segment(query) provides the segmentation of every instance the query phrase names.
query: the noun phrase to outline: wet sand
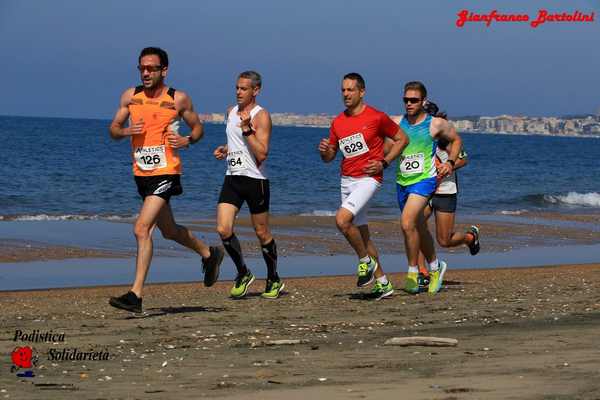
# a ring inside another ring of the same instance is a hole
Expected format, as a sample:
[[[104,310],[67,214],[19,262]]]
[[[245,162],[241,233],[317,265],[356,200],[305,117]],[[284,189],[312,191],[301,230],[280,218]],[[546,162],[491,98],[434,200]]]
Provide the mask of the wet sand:
[[[258,297],[264,283],[257,280],[246,300],[228,300],[229,282],[220,282],[208,289],[198,283],[149,285],[143,302],[148,315],[142,318],[108,307],[107,297],[123,293],[125,286],[43,291],[0,292],[3,311],[0,315],[1,351],[0,398],[22,399],[221,398],[248,399],[304,399],[308,398],[353,399],[409,398],[414,399],[596,399],[600,397],[598,330],[600,319],[600,264],[534,268],[448,271],[445,290],[435,296],[421,294],[414,296],[397,291],[392,298],[376,302],[364,299],[352,277],[286,279],[287,293],[275,302]],[[17,378],[10,370],[10,353],[15,346],[33,345],[40,358],[34,378]],[[432,336],[458,339],[457,347],[384,347],[386,339],[405,336]],[[109,361],[48,361],[48,349],[106,350],[110,355]],[[28,333],[35,331],[65,332],[65,342],[49,343],[13,342],[16,329]],[[269,346],[270,341],[284,339],[296,344]],[[391,276],[396,286],[402,282],[403,273]]]
[[[464,231],[472,224],[479,225],[482,236],[482,252],[502,252],[528,247],[583,245],[600,243],[600,230],[597,226],[598,214],[587,214],[567,215],[552,213],[530,213],[518,216],[494,215],[469,218],[459,215],[456,224],[456,231]],[[279,254],[283,256],[351,254],[352,250],[342,235],[336,229],[334,217],[312,216],[272,216],[271,223],[273,234],[277,241]],[[121,248],[113,250],[94,248],[87,245],[37,243],[6,239],[0,239],[0,263],[52,259],[135,256],[135,240],[128,227],[128,223],[118,223],[112,224],[122,230],[123,239],[118,244],[128,243],[129,248],[125,250]],[[404,252],[403,236],[398,218],[371,218],[370,229],[372,237],[381,254],[396,254]],[[236,232],[241,242],[244,253],[252,257],[260,256],[261,252],[248,216],[238,218]],[[214,230],[214,220],[196,220],[182,222],[210,244],[221,243]],[[170,241],[166,246],[155,246],[155,255],[172,255],[177,256],[176,252],[189,251]],[[467,252],[466,248],[449,249],[453,252]],[[435,238],[435,225],[430,222],[430,230]]]
[[[10,240],[0,240],[0,263],[6,263],[36,261],[61,260],[76,258],[115,258],[128,257],[123,252],[107,251],[102,250],[68,246],[53,245],[41,243],[24,241]]]

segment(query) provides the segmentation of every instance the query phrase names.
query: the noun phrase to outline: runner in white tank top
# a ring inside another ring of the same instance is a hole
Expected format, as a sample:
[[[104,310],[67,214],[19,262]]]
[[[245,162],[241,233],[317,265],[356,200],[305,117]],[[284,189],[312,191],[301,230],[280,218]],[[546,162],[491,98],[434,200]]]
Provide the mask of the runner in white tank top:
[[[246,137],[244,137],[241,126],[241,119],[238,114],[239,106],[235,105],[228,114],[226,120],[227,145],[228,149],[227,156],[227,170],[226,175],[246,176],[258,179],[267,179],[266,168],[266,160],[261,163],[258,163],[254,154],[249,150]],[[256,104],[250,111],[250,118],[252,121],[263,108]]]
[[[266,167],[272,125],[269,113],[263,108],[256,104],[256,98],[260,91],[262,83],[260,75],[254,71],[245,71],[238,76],[236,87],[236,95],[237,105],[228,110],[226,123],[227,145],[218,146],[213,155],[219,160],[227,159],[227,171],[219,198],[217,213],[217,230],[228,253],[236,266],[238,273],[230,293],[232,298],[241,298],[246,295],[249,285],[256,279],[244,262],[240,243],[233,231],[236,216],[245,201],[248,205],[254,229],[262,248],[263,257],[267,266],[267,280],[263,298],[276,299],[285,286],[277,274],[277,249],[268,224],[268,216],[270,196]]]

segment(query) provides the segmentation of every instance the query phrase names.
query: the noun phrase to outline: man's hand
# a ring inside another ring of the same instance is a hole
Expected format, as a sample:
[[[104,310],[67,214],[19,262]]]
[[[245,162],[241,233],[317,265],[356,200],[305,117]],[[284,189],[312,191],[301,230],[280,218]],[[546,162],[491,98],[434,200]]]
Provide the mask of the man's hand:
[[[171,148],[178,149],[183,148],[189,146],[190,142],[188,138],[180,135],[179,134],[172,131],[168,131],[167,134],[167,139],[168,143]]]
[[[214,157],[218,160],[222,160],[226,158],[227,156],[228,149],[227,146],[221,145],[216,148],[213,153]]]
[[[242,128],[242,132],[246,130],[243,128],[251,128],[251,117],[249,112],[247,111],[242,111],[237,113],[240,118],[240,127]]]
[[[331,152],[335,150],[334,146],[331,145],[328,138],[324,138],[320,141],[318,149],[322,153],[326,153]]]
[[[438,167],[437,172],[439,177],[443,178],[452,173],[453,169],[452,165],[450,163],[446,162],[445,162]]]
[[[123,129],[123,133],[127,136],[141,135],[144,131],[144,123],[143,119],[141,119],[137,122],[132,124],[130,127]]]
[[[369,160],[368,164],[367,165],[363,170],[363,172],[370,176],[374,176],[377,175],[383,171],[383,163],[380,161],[373,160]]]

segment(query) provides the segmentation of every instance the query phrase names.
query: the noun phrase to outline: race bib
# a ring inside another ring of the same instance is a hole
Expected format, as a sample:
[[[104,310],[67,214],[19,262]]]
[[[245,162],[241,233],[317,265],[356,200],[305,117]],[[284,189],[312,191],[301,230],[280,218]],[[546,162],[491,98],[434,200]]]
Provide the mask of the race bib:
[[[424,153],[416,153],[418,154],[413,154],[403,157],[400,164],[400,171],[402,175],[411,175],[418,174],[423,172],[424,164]]]
[[[356,134],[343,138],[338,141],[338,145],[341,151],[345,158],[350,158],[358,156],[368,152],[369,150],[362,133],[356,133]]]
[[[167,163],[165,149],[164,144],[159,146],[139,147],[135,148],[134,153],[135,162],[140,169],[147,171],[166,167]]]
[[[245,162],[245,159],[243,151],[236,151],[232,152],[228,152],[227,159],[228,167],[230,172],[239,172],[245,170],[247,166]]]

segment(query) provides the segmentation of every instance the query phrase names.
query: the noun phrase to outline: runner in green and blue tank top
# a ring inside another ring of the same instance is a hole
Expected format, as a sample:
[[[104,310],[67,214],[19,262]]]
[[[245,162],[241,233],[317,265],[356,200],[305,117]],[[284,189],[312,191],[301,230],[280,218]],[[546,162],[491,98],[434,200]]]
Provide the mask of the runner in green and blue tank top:
[[[409,137],[409,144],[404,150],[399,160],[397,170],[397,197],[402,214],[401,221],[408,263],[408,273],[406,277],[405,290],[410,293],[419,293],[418,276],[418,259],[419,251],[423,252],[430,268],[429,294],[436,294],[440,289],[447,266],[445,262],[438,261],[431,235],[428,230],[423,211],[436,189],[436,178],[438,174],[446,175],[452,172],[463,142],[445,119],[430,116],[424,109],[427,93],[425,86],[420,81],[406,83],[404,90],[404,100],[406,111],[400,122],[400,126]],[[448,160],[436,168],[435,158],[437,138],[444,138],[452,145]]]

